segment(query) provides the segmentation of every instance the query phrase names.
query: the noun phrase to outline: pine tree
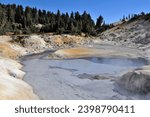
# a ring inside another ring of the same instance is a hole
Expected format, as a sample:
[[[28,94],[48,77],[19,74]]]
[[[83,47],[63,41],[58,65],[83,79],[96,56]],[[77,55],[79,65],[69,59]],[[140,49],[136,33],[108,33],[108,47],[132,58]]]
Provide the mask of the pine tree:
[[[65,23],[65,28],[66,32],[68,32],[67,29],[68,31],[68,26],[70,18],[69,20],[69,14],[67,13],[66,12],[64,21]]]
[[[38,24],[39,23],[38,19],[39,15],[38,17],[38,12],[36,8],[33,8],[32,11],[32,17],[33,21],[31,21],[35,24]]]
[[[7,13],[8,17],[8,21],[11,22],[15,22],[15,13],[16,5],[7,5],[8,9]]]
[[[6,6],[4,5],[0,5],[0,34],[4,34],[7,30],[8,27],[6,27],[8,23],[8,21],[6,20],[8,20]]]
[[[99,30],[101,29],[103,22],[103,17],[101,15],[97,18],[96,25],[96,29]]]
[[[32,24],[32,11],[30,7],[26,7],[25,9],[25,13],[26,21],[27,26],[31,26]]]
[[[122,21],[124,22],[126,19],[124,14]]]
[[[23,23],[22,20],[23,22],[23,17],[24,13],[23,8],[21,5],[18,5],[15,12],[15,22],[18,23],[22,24]]]

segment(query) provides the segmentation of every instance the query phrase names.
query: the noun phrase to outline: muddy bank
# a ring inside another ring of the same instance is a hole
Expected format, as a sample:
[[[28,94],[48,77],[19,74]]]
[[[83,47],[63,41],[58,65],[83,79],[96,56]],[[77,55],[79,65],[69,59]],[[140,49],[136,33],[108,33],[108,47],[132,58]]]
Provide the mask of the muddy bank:
[[[55,52],[56,55],[64,58],[73,58],[88,57],[93,57],[91,56],[98,57],[117,57],[132,58],[137,58],[142,56],[142,51],[141,53],[139,52],[134,51],[134,53],[129,49],[125,51],[126,50],[120,51],[119,48],[114,49],[110,48],[107,48],[107,46],[103,47],[105,48],[97,49],[93,47],[94,48],[79,48],[63,49],[59,50]]]

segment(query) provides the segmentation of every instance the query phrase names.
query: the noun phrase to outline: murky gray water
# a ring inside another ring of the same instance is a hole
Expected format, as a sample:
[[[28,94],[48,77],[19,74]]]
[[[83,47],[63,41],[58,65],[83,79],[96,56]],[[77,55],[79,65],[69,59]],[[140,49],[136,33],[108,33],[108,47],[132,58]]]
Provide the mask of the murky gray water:
[[[47,59],[47,53],[43,54],[45,53],[34,56],[29,56],[25,58],[23,64],[25,65],[24,69],[27,73],[24,79],[24,80],[32,86],[36,94],[37,93],[41,98],[42,99],[145,99],[146,96],[136,95],[138,94],[132,95],[131,95],[127,93],[120,93],[119,94],[118,89],[119,88],[114,85],[114,81],[118,78],[119,75],[130,69],[132,69],[148,64],[147,60],[141,58],[137,59],[112,58],[97,58],[93,57],[76,59],[54,60]]]

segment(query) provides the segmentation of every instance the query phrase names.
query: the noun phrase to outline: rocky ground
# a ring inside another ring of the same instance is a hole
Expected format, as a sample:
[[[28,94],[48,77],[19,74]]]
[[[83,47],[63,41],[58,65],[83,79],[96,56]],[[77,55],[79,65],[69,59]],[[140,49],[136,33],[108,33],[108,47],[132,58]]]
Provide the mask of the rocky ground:
[[[86,57],[95,55],[103,57],[113,57],[136,58],[144,58],[148,60],[150,59],[150,22],[141,19],[130,22],[120,23],[113,28],[106,31],[102,33],[97,37],[72,36],[70,35],[54,35],[50,33],[44,34],[22,35],[4,36],[0,36],[0,99],[38,99],[38,96],[36,96],[32,89],[28,84],[21,80],[25,73],[21,70],[22,66],[19,61],[20,57],[25,55],[43,52],[43,51],[48,50],[57,50],[53,56],[55,58],[76,58],[86,56]],[[128,72],[124,73],[118,82],[121,86],[125,87],[129,91],[133,92],[142,93],[140,92],[146,93],[150,91],[150,78],[149,80],[150,72],[150,66],[146,65],[141,67],[137,69],[131,70]],[[78,47],[80,48],[68,49],[64,48],[72,48],[74,47]],[[88,48],[85,49],[85,47],[91,47],[90,49]]]
[[[121,23],[113,28],[104,32],[101,34],[100,34],[98,38],[94,40],[94,43],[99,45],[103,44],[107,44],[122,48],[127,47],[136,49],[138,51],[143,51],[143,53],[142,57],[148,59],[149,61],[150,57],[150,22],[145,20],[141,18],[141,19],[136,20],[128,22]],[[150,69],[149,64],[138,69],[136,69],[126,73],[122,76],[120,81],[117,81],[128,90],[132,92],[137,92],[139,93],[144,92],[144,93],[150,91]]]
[[[127,22],[125,22],[121,24],[117,25],[113,28],[104,32],[99,35],[99,39],[98,40],[104,41],[108,43],[111,43],[115,45],[119,45],[123,46],[134,47],[144,49],[149,48],[150,44],[150,22],[148,21],[143,20],[145,19],[138,19],[138,20]]]
[[[33,91],[31,87],[32,86],[30,86],[22,80],[25,74],[26,73],[21,70],[22,69],[22,65],[20,64],[19,59],[20,57],[25,55],[39,53],[48,49],[52,49],[65,48],[71,47],[74,45],[83,44],[87,44],[89,40],[84,42],[84,37],[73,36],[67,35],[57,35],[45,34],[43,35],[28,35],[8,36],[0,36],[0,99],[38,99],[38,96],[35,95]]]

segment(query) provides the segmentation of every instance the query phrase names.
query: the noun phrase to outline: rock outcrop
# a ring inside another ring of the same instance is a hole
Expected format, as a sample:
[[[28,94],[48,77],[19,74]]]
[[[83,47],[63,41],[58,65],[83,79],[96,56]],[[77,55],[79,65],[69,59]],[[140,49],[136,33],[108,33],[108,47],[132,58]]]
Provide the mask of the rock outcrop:
[[[130,47],[143,48],[143,47],[145,48],[150,47],[150,22],[147,20],[140,18],[142,19],[138,19],[133,21],[121,23],[115,26],[114,28],[107,30],[99,35],[99,40],[104,41],[108,43],[108,42],[118,45],[128,46]]]
[[[126,89],[134,93],[137,93],[146,94],[150,92],[150,75],[148,74],[137,71],[131,71],[133,72],[129,72],[123,75],[119,81],[118,81],[120,85],[124,87]]]

